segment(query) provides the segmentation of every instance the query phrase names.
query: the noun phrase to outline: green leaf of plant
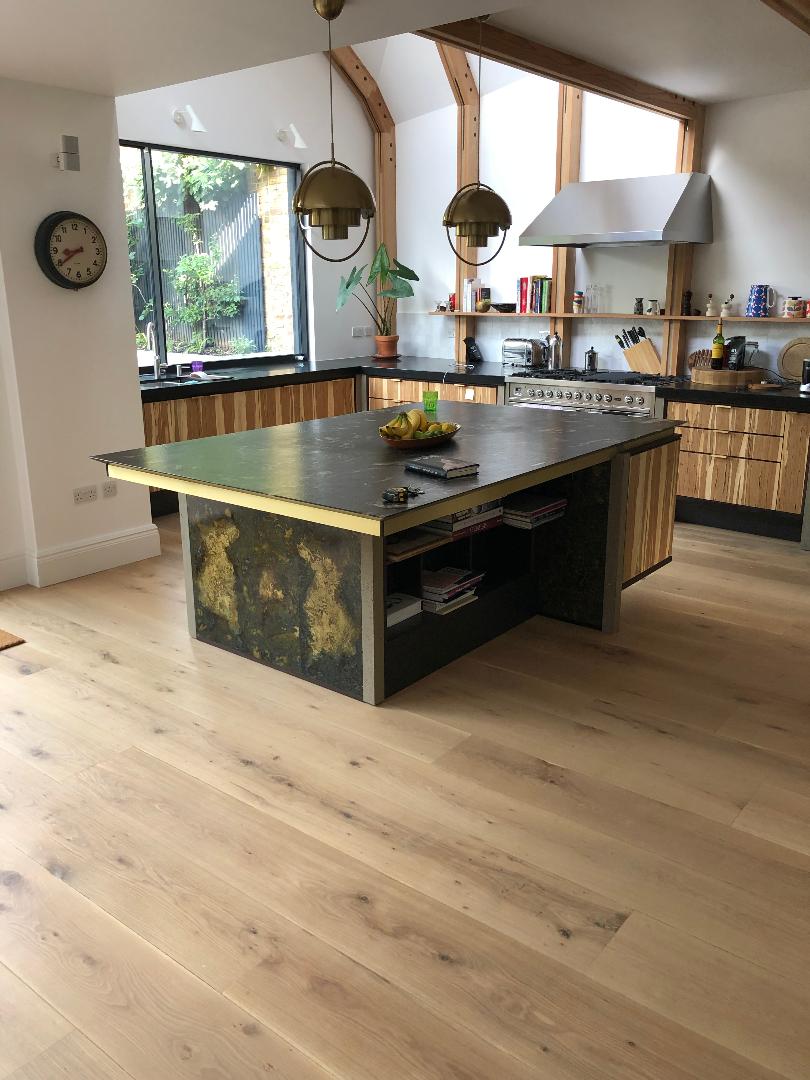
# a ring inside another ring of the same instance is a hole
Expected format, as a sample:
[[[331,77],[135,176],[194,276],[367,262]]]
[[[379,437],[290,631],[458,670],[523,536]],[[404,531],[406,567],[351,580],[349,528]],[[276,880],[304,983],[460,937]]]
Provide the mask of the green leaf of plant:
[[[412,287],[408,281],[397,278],[393,279],[390,287],[379,292],[378,295],[382,297],[391,297],[395,299],[414,296],[414,292]]]
[[[412,270],[400,262],[396,259],[394,259],[394,268],[388,272],[392,275],[412,281],[418,281],[419,279],[418,275]]]
[[[390,268],[390,259],[384,242],[379,245],[370,268],[367,284],[372,284],[378,276],[383,280],[388,275]]]
[[[365,263],[361,268],[353,267],[349,274],[348,278],[341,277],[336,302],[336,311],[339,311],[348,301],[362,278],[365,267]]]

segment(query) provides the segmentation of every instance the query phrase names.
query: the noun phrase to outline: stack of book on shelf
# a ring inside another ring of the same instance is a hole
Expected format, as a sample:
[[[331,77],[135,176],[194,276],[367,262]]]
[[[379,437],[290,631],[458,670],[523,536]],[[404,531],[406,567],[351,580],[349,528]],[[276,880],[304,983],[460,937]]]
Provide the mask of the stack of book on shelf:
[[[522,314],[544,314],[550,312],[551,278],[537,274],[530,277],[522,277],[517,280],[516,311]]]
[[[389,593],[385,599],[386,625],[390,628],[422,612],[422,600],[418,597],[402,593]]]
[[[452,567],[445,567],[439,570],[422,572],[422,610],[444,616],[478,599],[475,590],[484,577],[484,572],[475,572],[470,570]]]
[[[533,529],[562,516],[567,506],[567,499],[550,497],[536,492],[520,492],[504,500],[503,511],[503,524],[522,529]]]
[[[498,526],[502,523],[504,511],[500,500],[494,500],[469,509],[462,510],[426,523],[425,528],[436,534],[451,536],[458,539],[486,531]]]
[[[476,310],[476,303],[480,300],[487,300],[491,299],[491,290],[489,287],[482,285],[480,278],[467,278],[464,282],[462,298],[462,303],[461,310],[467,312],[472,312]]]

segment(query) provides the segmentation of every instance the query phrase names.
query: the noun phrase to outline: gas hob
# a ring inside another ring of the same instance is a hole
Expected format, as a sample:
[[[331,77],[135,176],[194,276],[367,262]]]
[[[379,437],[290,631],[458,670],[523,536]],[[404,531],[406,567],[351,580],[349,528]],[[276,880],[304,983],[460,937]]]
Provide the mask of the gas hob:
[[[608,413],[641,417],[654,415],[655,387],[669,379],[634,372],[614,371],[582,372],[574,370],[552,371],[534,369],[527,371],[513,371],[507,378],[507,403],[514,406],[549,409],[563,409],[567,411]]]

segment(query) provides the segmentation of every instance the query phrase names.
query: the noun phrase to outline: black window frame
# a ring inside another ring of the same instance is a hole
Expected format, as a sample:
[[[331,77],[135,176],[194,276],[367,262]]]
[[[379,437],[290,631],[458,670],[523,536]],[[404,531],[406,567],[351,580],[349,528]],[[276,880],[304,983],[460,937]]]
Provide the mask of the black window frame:
[[[151,263],[150,272],[155,308],[155,333],[157,354],[162,363],[168,363],[162,280],[160,273],[160,264],[152,164],[152,151],[201,156],[283,168],[287,170],[288,188],[288,212],[290,224],[290,259],[292,283],[294,352],[285,354],[262,352],[252,353],[247,362],[288,358],[292,356],[309,356],[309,312],[305,245],[292,208],[293,196],[302,176],[302,168],[298,163],[247,155],[135,140],[119,139],[119,146],[140,150],[144,183],[145,217],[149,240]],[[227,356],[211,357],[213,363],[227,362]]]

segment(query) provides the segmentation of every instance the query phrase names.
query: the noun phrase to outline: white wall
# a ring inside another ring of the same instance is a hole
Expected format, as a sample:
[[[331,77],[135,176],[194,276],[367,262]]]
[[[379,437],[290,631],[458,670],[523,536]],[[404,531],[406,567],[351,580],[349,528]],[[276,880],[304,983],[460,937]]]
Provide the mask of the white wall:
[[[304,169],[329,156],[328,87],[328,63],[321,53],[118,98],[116,102],[120,138],[300,164]],[[353,302],[336,314],[335,299],[340,277],[355,263],[369,262],[374,252],[374,223],[367,242],[354,260],[337,266],[307,255],[310,320],[310,356],[316,360],[367,354],[373,351],[373,338],[351,338],[352,325],[369,325],[368,316]],[[340,76],[334,75],[336,156],[357,172],[374,189],[374,143],[364,110]],[[207,130],[201,133],[178,127],[171,118],[174,107],[190,104]],[[350,230],[353,238],[346,242],[324,242],[316,230],[311,237],[319,249],[334,257],[349,252],[358,243],[360,230]],[[307,145],[304,150],[278,140],[277,132],[293,123]]]
[[[113,101],[107,98],[2,79],[0,89],[0,245],[3,275],[0,297],[0,355],[3,391],[16,468],[17,503],[9,499],[16,524],[2,530],[3,545],[27,544],[24,552],[0,549],[0,559],[25,555],[28,580],[41,585],[158,553],[160,544],[150,518],[147,490],[123,483],[116,498],[76,506],[71,495],[74,487],[103,481],[105,468],[89,459],[93,453],[143,445],[143,426],[131,324],[129,273]],[[97,284],[79,293],[58,288],[44,277],[33,256],[33,237],[40,220],[57,209],[75,209],[96,221],[107,237],[110,256],[106,273]],[[63,132],[80,138],[81,172],[60,172],[49,162]],[[7,498],[12,483],[4,465],[0,489]]]

